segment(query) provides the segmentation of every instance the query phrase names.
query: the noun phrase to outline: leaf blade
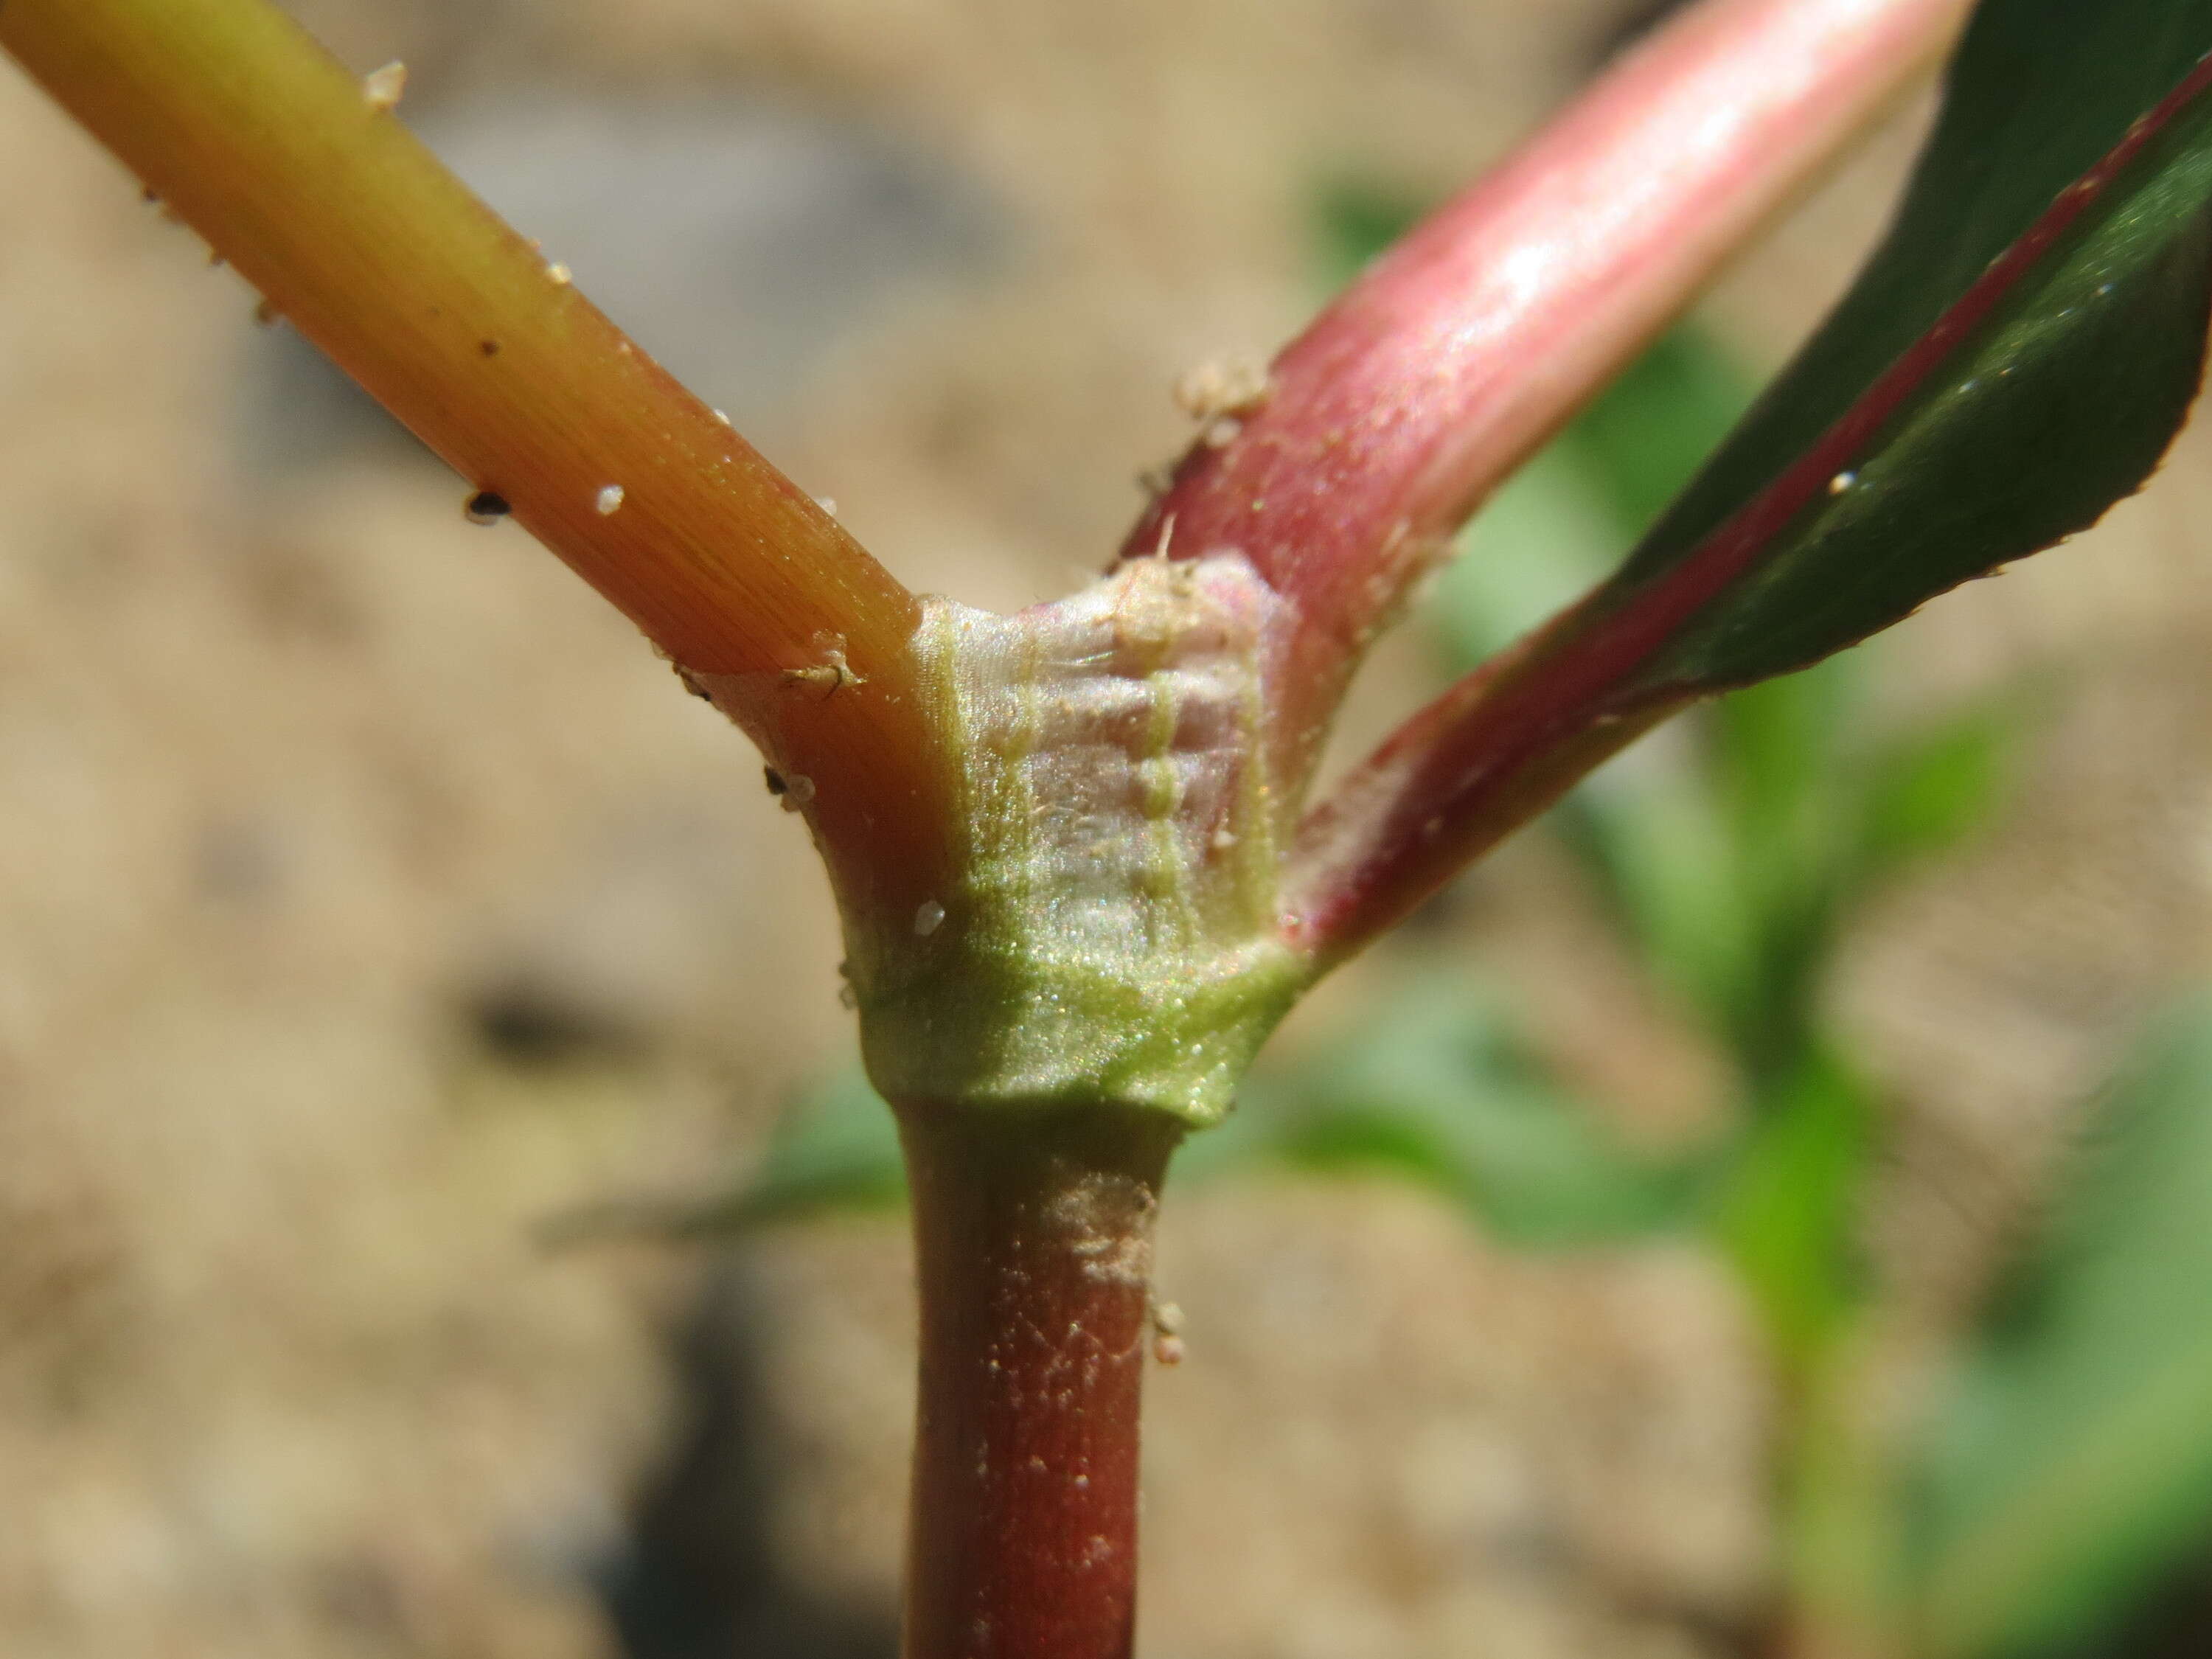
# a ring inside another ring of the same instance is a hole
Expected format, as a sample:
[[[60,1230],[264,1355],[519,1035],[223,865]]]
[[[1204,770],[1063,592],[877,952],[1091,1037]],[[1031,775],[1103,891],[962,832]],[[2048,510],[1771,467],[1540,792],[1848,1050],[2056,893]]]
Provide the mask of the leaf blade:
[[[1297,903],[1301,936],[1329,957],[1346,953],[1650,725],[1695,698],[1802,667],[1901,618],[1929,597],[2087,526],[2153,471],[2196,394],[2212,308],[2212,0],[2127,0],[2092,9],[2051,0],[1984,0],[1951,76],[1949,104],[1893,234],[1852,294],[1621,570],[1586,599],[1415,715],[1301,826]],[[2017,140],[2026,163],[2008,167],[2006,143]]]

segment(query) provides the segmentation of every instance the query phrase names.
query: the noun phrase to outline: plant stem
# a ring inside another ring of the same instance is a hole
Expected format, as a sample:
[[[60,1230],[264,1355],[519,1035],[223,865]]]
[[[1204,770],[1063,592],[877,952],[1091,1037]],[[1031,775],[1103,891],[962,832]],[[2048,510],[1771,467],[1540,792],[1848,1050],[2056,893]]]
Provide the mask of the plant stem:
[[[1654,577],[1610,581],[1465,678],[1402,724],[1302,823],[1290,870],[1294,939],[1328,962],[1340,960],[1393,925],[1456,871],[1553,800],[1601,762],[1686,703],[1731,686],[1727,677],[1691,670],[1646,672],[1700,613],[1754,570],[1803,512],[1831,493],[1917,393],[1937,378],[2170,126],[2212,94],[2212,60],[2205,60],[2130,127],[2122,139],[2072,183],[1791,461]]]
[[[1164,1114],[1104,1106],[1039,1114],[905,1103],[899,1112],[912,1190],[921,1305],[920,1382],[906,1585],[905,1659],[1123,1659],[1131,1651],[1135,1593],[1139,1388],[1148,1346],[1151,1231],[1160,1182],[1181,1127]]]
[[[911,681],[908,648],[919,603],[830,517],[599,313],[539,251],[486,208],[359,82],[265,0],[3,0],[0,46],[298,328],[476,487],[497,493],[522,524],[621,610],[677,663],[702,678],[781,769],[805,774],[813,784],[811,815],[842,879],[897,885],[907,909],[940,880],[943,771]]]
[[[1468,514],[1691,300],[1750,234],[1948,45],[1968,9],[1967,0],[1705,0],[1655,33],[1510,158],[1401,241],[1282,352],[1271,368],[1269,395],[1225,447],[1199,441],[1123,546],[1125,558],[1152,554],[1171,527],[1170,556],[1238,549],[1301,615],[1273,694],[1278,780],[1296,791],[1317,757],[1330,715],[1363,652]]]

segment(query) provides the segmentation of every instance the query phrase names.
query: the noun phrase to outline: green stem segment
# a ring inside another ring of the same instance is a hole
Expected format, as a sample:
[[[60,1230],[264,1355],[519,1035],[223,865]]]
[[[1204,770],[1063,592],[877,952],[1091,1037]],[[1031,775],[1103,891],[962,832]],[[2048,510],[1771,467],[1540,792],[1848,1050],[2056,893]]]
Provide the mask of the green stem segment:
[[[716,682],[716,701],[752,732],[780,769],[810,779],[812,820],[846,890],[909,909],[941,878],[944,767],[908,689],[918,602],[829,516],[589,305],[546,252],[504,224],[408,132],[391,107],[264,0],[0,0],[0,46],[266,297],[270,305],[475,485],[505,498],[517,520],[633,620],[678,665]]]
[[[1014,1115],[925,1102],[902,1103],[900,1116],[912,1189],[921,1311],[918,1409],[906,1593],[904,1659],[1125,1659],[1131,1650],[1135,1599],[1139,1390],[1148,1346],[1151,1232],[1158,1188],[1182,1126],[1161,1112],[1103,1106]]]

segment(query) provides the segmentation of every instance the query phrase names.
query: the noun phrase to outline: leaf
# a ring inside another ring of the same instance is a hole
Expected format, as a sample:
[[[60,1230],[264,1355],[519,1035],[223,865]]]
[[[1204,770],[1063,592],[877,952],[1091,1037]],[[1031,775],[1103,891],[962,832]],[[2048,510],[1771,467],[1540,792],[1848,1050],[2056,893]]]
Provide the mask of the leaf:
[[[2008,1659],[2082,1638],[2114,1617],[2212,1531],[2212,995],[2201,994],[2163,1021],[2100,1106],[2040,1240],[1990,1310],[1955,1386],[1933,1422],[1917,1478],[1911,1573],[1915,1608],[1931,1659]]]
[[[1331,290],[1344,286],[1360,275],[1371,262],[1395,245],[1426,216],[1429,206],[1404,193],[1349,178],[1324,184],[1313,198],[1312,216],[1323,279]]]
[[[1749,402],[1749,391],[1732,361],[1702,327],[1686,321],[1660,337],[1552,442],[1498,491],[1462,534],[1457,555],[1440,574],[1430,612],[1450,667],[1464,672],[1576,598],[1616,564],[1724,436]]]
[[[734,1224],[787,1218],[825,1209],[883,1207],[904,1200],[904,1167],[896,1127],[890,1109],[855,1064],[800,1095],[778,1123],[760,1163],[724,1212]]]
[[[1801,1056],[1795,1073],[1775,1088],[1732,1164],[1715,1213],[1715,1232],[1749,1291],[1775,1351],[1786,1366],[1802,1373],[1858,1308],[1865,1294],[1857,1238],[1878,1106],[1867,1084],[1833,1055],[1816,1050]]]
[[[1666,748],[1649,744],[1591,778],[1557,810],[1554,818],[1566,843],[1598,882],[1599,889],[1636,953],[1666,989],[1715,1031],[1725,1031],[1756,975],[1763,919],[1750,905],[1728,825],[1688,744]]]
[[[1612,706],[1641,705],[1753,681],[1802,666],[1902,618],[1930,596],[2088,526],[2148,476],[2181,422],[2198,384],[2212,292],[2212,112],[2197,61],[2212,46],[2209,0],[1984,0],[1954,62],[1943,113],[1890,234],[1838,310],[1577,623],[1585,650],[1613,661]]]
[[[903,1202],[907,1188],[896,1121],[856,1062],[794,1096],[780,1119],[757,1166],[732,1189],[695,1200],[615,1200],[561,1216],[539,1230],[541,1241],[554,1246],[610,1235],[642,1234],[678,1238],[730,1237],[772,1223],[803,1219],[822,1213],[893,1207]]]
[[[1601,500],[1627,538],[1644,535],[1746,412],[1754,390],[1734,360],[1704,327],[1692,321],[1679,324],[1656,340],[1566,428],[1560,441],[1599,491]]]
[[[1869,758],[1861,805],[1854,862],[1859,880],[1878,880],[1913,860],[1948,850],[1986,823],[2000,801],[2019,733],[2014,711],[1993,699],[1900,735]]]
[[[1703,1156],[1669,1160],[1636,1153],[1587,1109],[1565,1095],[1510,1042],[1494,1004],[1455,976],[1411,989],[1357,1036],[1307,1058],[1292,1075],[1256,1084],[1227,1125],[1194,1139],[1178,1157],[1177,1180],[1219,1175],[1273,1160],[1327,1171],[1377,1167],[1408,1176],[1465,1206],[1504,1242],[1528,1248],[1565,1248],[1613,1242],[1685,1224],[1693,1213],[1707,1171]]]
[[[1462,537],[1457,556],[1438,573],[1425,617],[1449,669],[1462,672],[1505,647],[1529,627],[1576,599],[1617,562],[1632,541],[1607,512],[1601,489],[1572,446],[1561,440],[1535,457],[1501,488]]]

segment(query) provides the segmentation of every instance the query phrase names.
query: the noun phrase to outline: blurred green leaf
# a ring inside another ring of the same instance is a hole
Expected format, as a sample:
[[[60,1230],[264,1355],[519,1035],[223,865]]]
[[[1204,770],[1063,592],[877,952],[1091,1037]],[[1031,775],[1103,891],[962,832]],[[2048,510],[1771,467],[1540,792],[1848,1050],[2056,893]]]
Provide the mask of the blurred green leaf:
[[[1542,451],[1494,495],[1462,536],[1425,609],[1452,672],[1464,672],[1572,601],[1613,568],[1728,432],[1749,402],[1749,389],[1733,362],[1702,326],[1686,321],[1660,338]]]
[[[1715,1212],[1714,1233],[1752,1296],[1775,1352],[1786,1368],[1802,1375],[1863,1304],[1866,1289],[1858,1240],[1864,1182],[1873,1152],[1877,1102],[1868,1085],[1836,1056],[1816,1049],[1804,1057],[1794,1075],[1775,1088],[1729,1168]]]
[[[1258,1079],[1227,1126],[1194,1139],[1177,1159],[1179,1182],[1278,1160],[1311,1169],[1385,1168],[1411,1176],[1466,1206],[1501,1240],[1528,1247],[1563,1248],[1615,1241],[1684,1224],[1692,1213],[1708,1171],[1703,1157],[1668,1161],[1633,1152],[1602,1122],[1555,1087],[1515,1044],[1494,1003],[1458,976],[1413,984],[1355,1037],[1306,1057],[1293,1073]]]
[[[1330,291],[1347,284],[1415,225],[1428,210],[1428,204],[1407,192],[1394,191],[1370,181],[1345,178],[1324,183],[1314,195],[1312,221],[1316,231],[1322,278]]]
[[[696,1200],[617,1200],[576,1210],[539,1229],[542,1241],[556,1246],[597,1237],[635,1233],[687,1239],[739,1235],[761,1225],[830,1212],[887,1208],[904,1203],[906,1187],[902,1158],[894,1117],[856,1061],[794,1095],[780,1118],[756,1166],[732,1189]]]
[[[1992,1305],[1961,1374],[1930,1426],[1917,1475],[1910,1575],[1926,1651],[1936,1659],[2015,1659],[2081,1637],[2125,1611],[2134,1596],[2212,1534],[2212,996],[2200,995],[2161,1024],[2098,1108],[2039,1239]]]
[[[1754,388],[1731,356],[1695,321],[1679,324],[1655,342],[1565,429],[1564,443],[1596,489],[1614,525],[1630,539],[1644,532],[1729,434],[1752,402]]]
[[[1828,873],[1850,828],[1837,820],[1840,799],[1852,787],[1846,757],[1853,745],[1852,718],[1860,702],[1856,662],[1844,657],[1800,674],[1756,686],[1723,699],[1713,707],[1709,744],[1714,775],[1738,849],[1762,898],[1802,889]]]
[[[1462,535],[1456,556],[1440,571],[1422,613],[1449,670],[1455,674],[1471,669],[1583,592],[1616,562],[1632,539],[1608,514],[1589,471],[1571,446],[1556,442],[1531,460],[1497,492]]]
[[[1591,778],[1554,811],[1552,822],[1588,872],[1644,966],[1682,1006],[1711,1029],[1723,1035],[1758,968],[1761,922],[1735,860],[1736,847],[1689,744],[1662,735]]]
[[[2197,392],[2212,295],[2212,99],[2194,98],[2046,249],[2017,268],[1994,309],[1940,355],[1893,409],[1866,401],[1887,371],[1928,348],[1931,328],[2081,175],[2099,162],[2212,50],[2212,0],[1984,0],[1954,63],[1943,111],[1891,233],[1842,304],[1597,599],[1583,625],[1613,638],[1640,608],[1668,619],[1668,641],[1623,672],[1621,695],[1656,696],[1728,688],[1801,667],[1897,621],[1934,594],[2087,526],[2154,467]],[[1711,539],[1754,501],[1781,501],[1788,514],[1742,543],[1748,562],[1691,579]],[[1847,414],[1877,422],[1832,455],[1817,446]]]
[[[1866,762],[1854,872],[1861,880],[1878,880],[1911,861],[1948,850],[1988,822],[2000,804],[2019,732],[2019,716],[2009,705],[1991,701],[1907,731],[1877,750]]]
[[[905,1193],[904,1169],[896,1126],[890,1109],[856,1063],[839,1071],[823,1083],[802,1092],[781,1119],[757,1168],[725,1207],[725,1218],[732,1225],[744,1225],[828,1208],[870,1208],[902,1203]]]

